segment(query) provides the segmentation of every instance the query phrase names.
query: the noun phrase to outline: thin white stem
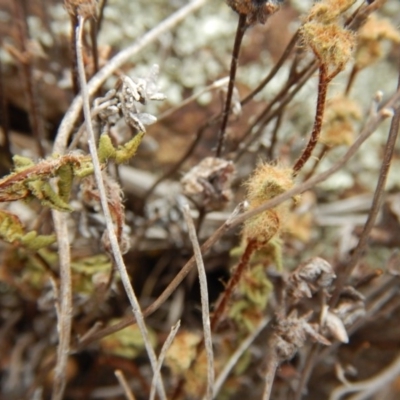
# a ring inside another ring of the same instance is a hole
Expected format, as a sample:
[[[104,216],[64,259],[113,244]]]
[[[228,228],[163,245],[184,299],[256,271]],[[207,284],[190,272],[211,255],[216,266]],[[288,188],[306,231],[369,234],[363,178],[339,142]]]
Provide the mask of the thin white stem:
[[[213,390],[213,394],[214,398],[216,398],[222,386],[228,377],[230,373],[237,363],[239,359],[243,354],[249,347],[264,328],[265,328],[271,319],[263,319],[256,329],[243,341],[237,349],[232,355],[217,378],[214,385]]]
[[[385,386],[397,378],[400,373],[400,356],[396,356],[398,357],[387,367],[378,374],[369,379],[348,385],[343,385],[335,389],[330,396],[329,400],[338,400],[345,396],[346,394],[354,392],[361,392],[349,398],[352,400],[364,400],[371,397]]]
[[[99,193],[101,205],[103,211],[111,247],[111,251],[127,295],[144,341],[145,346],[152,368],[157,380],[157,391],[161,399],[166,399],[165,391],[162,382],[161,377],[157,369],[157,360],[149,336],[140,307],[139,303],[132,287],[120,249],[110,211],[102,175],[101,167],[99,162],[95,140],[95,135],[93,130],[89,100],[89,93],[87,89],[87,85],[83,60],[83,50],[82,41],[84,18],[79,15],[76,38],[77,58],[77,67],[83,102],[83,108],[86,126],[88,134],[88,144],[93,164],[94,174]]]
[[[194,254],[198,271],[200,286],[201,302],[204,339],[207,361],[207,388],[204,400],[211,400],[213,397],[213,390],[215,374],[214,369],[214,360],[211,329],[209,309],[209,303],[207,281],[206,273],[200,247],[198,240],[194,223],[190,213],[190,209],[188,204],[184,204],[182,208],[188,229],[189,237],[193,246]]]
[[[265,373],[264,378],[265,383],[264,390],[262,397],[262,400],[270,400],[270,398],[271,394],[277,367],[278,367],[279,363],[275,348],[271,348],[271,353],[267,355],[268,359],[267,360],[267,365]],[[273,347],[275,346],[270,346]]]
[[[161,22],[154,28],[141,37],[130,46],[120,52],[116,55],[101,69],[95,74],[87,85],[87,91],[89,96],[94,94],[104,82],[111,75],[132,57],[150,44],[158,39],[162,35],[173,28],[182,21],[190,14],[194,12],[205,4],[209,0],[194,0],[189,3]],[[82,96],[80,95],[75,98],[63,119],[58,130],[54,145],[54,153],[59,154],[63,154],[66,148],[69,138],[82,109]]]
[[[158,358],[157,368],[160,371],[168,350],[170,347],[180,327],[180,320],[178,320],[178,322],[173,326],[172,327],[170,332],[166,340],[163,345]],[[150,395],[150,400],[154,400],[156,391],[155,390],[156,386],[155,385],[156,381],[155,380],[155,376],[154,374],[153,378]]]
[[[136,399],[130,388],[128,383],[122,371],[120,370],[115,370],[114,373],[118,380],[120,385],[122,388],[127,399],[128,400],[136,400]]]
[[[57,300],[58,304],[56,308],[57,312],[57,326],[59,341],[57,349],[57,359],[54,372],[55,376],[52,393],[52,400],[61,400],[65,391],[66,381],[66,370],[70,346],[72,318],[72,282],[70,260],[71,262],[68,228],[66,218],[64,214],[56,210],[52,210],[52,217],[57,238],[58,248],[59,269],[60,283],[60,291]]]

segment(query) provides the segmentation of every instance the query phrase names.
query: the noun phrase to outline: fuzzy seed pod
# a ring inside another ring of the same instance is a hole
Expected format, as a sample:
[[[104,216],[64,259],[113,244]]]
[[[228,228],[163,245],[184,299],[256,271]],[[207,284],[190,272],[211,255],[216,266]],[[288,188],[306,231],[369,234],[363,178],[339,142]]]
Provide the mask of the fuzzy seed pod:
[[[285,192],[293,186],[293,177],[291,169],[278,167],[267,164],[262,164],[257,167],[255,171],[246,183],[247,191],[247,198],[250,210],[256,208],[267,201]],[[283,204],[259,214],[246,221],[244,226],[243,235],[246,240],[255,240],[261,244],[265,244],[281,231],[285,220],[284,218],[288,211],[288,204]]]

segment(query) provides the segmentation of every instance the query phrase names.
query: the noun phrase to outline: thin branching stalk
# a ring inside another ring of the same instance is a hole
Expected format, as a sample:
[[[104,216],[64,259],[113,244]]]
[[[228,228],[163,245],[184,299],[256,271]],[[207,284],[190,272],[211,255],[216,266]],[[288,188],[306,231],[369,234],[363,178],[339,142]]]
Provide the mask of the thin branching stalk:
[[[199,277],[203,326],[204,340],[207,362],[207,385],[206,394],[204,398],[206,400],[211,400],[213,397],[213,388],[215,376],[214,367],[214,358],[212,340],[211,327],[209,309],[209,302],[207,282],[207,278],[201,251],[196,232],[196,229],[191,215],[189,206],[186,204],[182,207],[189,235],[193,248]]]
[[[88,134],[88,144],[93,163],[94,174],[98,189],[102,208],[105,219],[113,257],[121,278],[126,293],[129,299],[132,309],[134,315],[143,338],[145,347],[154,373],[157,377],[157,391],[161,399],[167,399],[159,371],[157,369],[157,360],[155,355],[138,301],[131,284],[120,249],[109,207],[100,164],[97,152],[95,137],[92,124],[90,106],[84,67],[82,49],[83,51],[82,41],[84,18],[80,16],[78,17],[77,40],[77,59],[78,73],[83,102],[83,108],[86,126]]]
[[[71,28],[70,43],[71,59],[70,63],[71,67],[72,87],[73,93],[76,97],[79,93],[79,80],[77,70],[77,60],[76,37],[76,30],[78,23],[77,10],[75,6],[74,13],[70,13],[70,30]]]
[[[297,31],[292,38],[281,57],[266,77],[262,80],[258,86],[241,101],[241,105],[244,106],[248,103],[271,81],[287,59],[291,52],[295,46],[299,36],[299,31]]]
[[[4,138],[2,146],[3,149],[2,154],[3,159],[0,168],[2,167],[11,168],[12,164],[12,158],[10,136],[10,130],[9,117],[7,107],[7,100],[5,94],[5,90],[3,70],[3,65],[0,59],[0,124],[2,128]]]
[[[173,166],[158,178],[154,182],[144,195],[142,199],[144,205],[146,201],[151,195],[160,183],[167,179],[176,173],[180,168],[189,158],[191,156],[203,137],[207,129],[212,126],[216,122],[217,118],[215,117],[208,121],[197,130],[196,136],[186,151],[181,157],[180,159],[175,162]]]
[[[339,276],[334,292],[330,300],[330,306],[334,307],[338,300],[341,291],[351,273],[358,263],[367,246],[370,233],[375,224],[377,216],[382,204],[385,191],[384,191],[391,164],[400,127],[400,106],[397,106],[392,119],[388,137],[385,147],[380,172],[371,207],[369,212],[367,221],[361,234],[359,241],[350,258],[342,267],[342,271]],[[400,88],[400,74],[399,72],[398,91]]]
[[[233,369],[236,365],[240,358],[249,347],[268,324],[270,320],[265,317],[259,324],[251,334],[245,339],[231,356],[220,373],[216,379],[213,390],[213,394],[214,398],[216,398],[224,383]]]
[[[274,118],[281,114],[282,111],[304,85],[313,74],[317,68],[317,62],[311,62],[311,63],[289,80],[281,90],[259,115],[243,135],[240,150],[235,156],[235,161],[238,161],[247,151],[250,145],[261,136],[264,131],[266,125]],[[258,128],[253,132],[253,131],[256,126]],[[293,86],[295,87],[291,90],[290,90]]]
[[[20,62],[20,66],[22,74],[22,79],[25,85],[25,93],[28,105],[29,115],[29,119],[32,131],[32,134],[35,139],[39,156],[43,158],[45,156],[45,152],[42,141],[45,139],[45,125],[40,111],[40,107],[38,102],[40,97],[38,96],[33,74],[32,63],[32,56],[27,47],[27,43],[29,36],[27,22],[22,0],[15,0],[14,5],[20,45],[23,58]]]
[[[256,240],[250,240],[247,244],[245,249],[242,255],[239,263],[235,269],[228,283],[225,288],[221,298],[216,307],[211,321],[211,328],[214,332],[217,326],[225,311],[228,303],[232,295],[234,290],[237,286],[245,270],[249,265],[251,257],[256,250],[260,246]]]
[[[270,351],[267,353],[266,368],[264,375],[264,383],[265,381],[264,389],[262,397],[262,400],[270,400],[270,398],[275,377],[276,371],[279,365],[278,357],[274,348],[270,348]]]
[[[90,34],[91,46],[93,62],[93,67],[94,73],[92,74],[96,74],[99,70],[99,63],[98,44],[97,40],[98,30],[98,23],[94,17],[93,16],[90,20]]]
[[[162,347],[158,359],[157,367],[159,371],[160,371],[168,351],[180,327],[180,320],[178,320],[178,322],[173,326],[172,327],[169,334]],[[150,400],[154,400],[155,399],[156,389],[156,383],[155,376],[153,376],[153,377],[150,394]]]
[[[241,46],[242,40],[247,29],[247,15],[243,14],[239,14],[237,29],[235,39],[232,55],[229,79],[228,88],[225,105],[223,110],[221,126],[218,135],[217,140],[216,157],[221,157],[222,152],[224,148],[225,135],[228,121],[231,110],[231,106],[234,88],[239,55]]]
[[[87,86],[88,95],[91,96],[98,90],[105,80],[136,54],[158,39],[162,35],[166,32],[172,29],[189,15],[204,5],[209,0],[194,0],[183,7],[157,25],[156,27],[149,31],[127,48],[120,52],[108,62],[104,67],[100,69],[98,73],[92,77]],[[76,96],[66,113],[59,127],[54,145],[54,152],[62,155],[66,148],[70,136],[79,117],[82,107],[82,96]]]
[[[120,385],[124,392],[125,396],[127,400],[136,400],[136,399],[130,388],[128,383],[122,371],[120,370],[115,370],[114,373],[117,378]]]
[[[295,177],[300,171],[304,165],[309,159],[319,139],[322,127],[324,113],[326,101],[327,92],[329,84],[336,75],[342,70],[342,66],[338,67],[333,73],[329,74],[328,71],[328,67],[322,62],[319,68],[319,75],[318,94],[317,101],[316,112],[313,129],[308,143],[306,147],[298,159],[295,163],[293,169]]]
[[[376,129],[389,115],[388,110],[400,101],[400,90],[398,90],[380,109],[368,122],[357,139],[340,159],[327,170],[295,186],[291,189],[277,196],[258,207],[252,210],[239,215],[236,210],[230,218],[213,233],[205,243],[201,247],[202,254],[206,253],[225,233],[241,224],[246,220],[260,213],[275,207],[280,204],[312,188],[327,179],[342,168],[357,152],[361,146],[373,133]],[[182,268],[180,271],[155,301],[142,312],[144,316],[150,315],[158,309],[171,295],[196,264],[193,256]],[[134,316],[128,316],[117,324],[103,329],[98,332],[93,336],[87,338],[85,343],[81,342],[78,348],[83,348],[88,344],[120,330],[136,322]]]
[[[66,372],[68,357],[70,349],[71,330],[72,322],[72,291],[71,262],[69,238],[67,223],[65,216],[60,212],[53,209],[52,214],[55,232],[57,236],[58,250],[59,268],[60,290],[58,298],[57,317],[58,342],[57,353],[57,359],[54,374],[55,375],[52,396],[52,400],[62,400],[66,384]]]
[[[400,373],[400,356],[398,355],[393,362],[378,374],[370,378],[360,382],[343,385],[335,389],[330,396],[328,400],[339,400],[343,398],[348,394],[354,392],[359,392],[359,393],[349,398],[349,400],[365,400],[373,397],[374,394],[386,387],[397,378]]]

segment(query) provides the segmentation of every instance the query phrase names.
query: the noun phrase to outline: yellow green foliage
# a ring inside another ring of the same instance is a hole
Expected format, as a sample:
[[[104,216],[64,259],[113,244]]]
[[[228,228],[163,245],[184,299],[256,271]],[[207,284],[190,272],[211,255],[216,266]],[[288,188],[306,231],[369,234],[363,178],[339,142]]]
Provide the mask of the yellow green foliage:
[[[21,245],[31,250],[38,250],[44,247],[46,247],[55,242],[55,235],[39,235],[34,231],[26,233],[23,225],[17,216],[4,210],[0,210],[0,238],[9,243],[15,245]]]
[[[103,351],[110,354],[130,359],[135,358],[143,352],[145,348],[142,335],[137,325],[132,325],[105,337],[100,341],[100,345]],[[155,347],[157,341],[155,333],[149,329],[148,333],[153,347]],[[115,320],[109,322],[111,326],[119,321]]]

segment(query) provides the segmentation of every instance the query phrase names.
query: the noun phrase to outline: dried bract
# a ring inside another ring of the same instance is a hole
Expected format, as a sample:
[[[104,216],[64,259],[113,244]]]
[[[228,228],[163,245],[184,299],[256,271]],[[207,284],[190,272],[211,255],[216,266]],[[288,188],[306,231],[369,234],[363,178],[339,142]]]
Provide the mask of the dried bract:
[[[264,24],[269,16],[278,11],[279,7],[280,0],[227,0],[227,4],[235,11],[239,14],[247,15],[247,24],[252,25],[258,23]]]
[[[308,337],[309,337],[315,341],[325,345],[330,345],[330,342],[323,336],[317,332],[313,325],[308,322],[311,315],[310,314],[300,317],[297,316],[297,312],[292,312],[290,315],[279,320],[274,331],[274,335],[273,339],[275,348],[280,361],[288,360],[294,357],[297,351],[305,345]]]
[[[235,172],[234,164],[230,161],[212,157],[207,157],[197,165],[190,170],[181,180],[184,194],[200,205],[205,206],[209,209],[216,210],[221,209],[230,201],[232,194],[230,186]]]

